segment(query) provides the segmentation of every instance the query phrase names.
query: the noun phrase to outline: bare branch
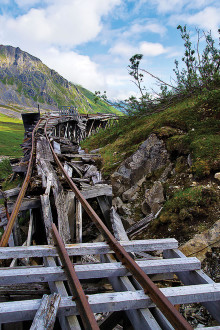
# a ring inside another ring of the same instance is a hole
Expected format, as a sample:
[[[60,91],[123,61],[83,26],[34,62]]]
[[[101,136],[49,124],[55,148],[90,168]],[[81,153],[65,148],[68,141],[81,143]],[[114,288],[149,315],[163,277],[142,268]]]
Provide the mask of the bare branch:
[[[163,84],[168,86],[176,90],[177,90],[179,89],[175,87],[167,83],[166,83],[159,78],[154,75],[146,70],[142,69],[139,69],[142,71],[148,74],[159,81]]]

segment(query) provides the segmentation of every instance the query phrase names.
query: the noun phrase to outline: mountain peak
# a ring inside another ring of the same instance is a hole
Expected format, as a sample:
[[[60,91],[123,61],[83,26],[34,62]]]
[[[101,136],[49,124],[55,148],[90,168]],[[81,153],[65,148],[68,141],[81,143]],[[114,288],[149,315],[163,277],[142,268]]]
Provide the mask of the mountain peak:
[[[117,110],[100,101],[98,105],[94,103],[94,94],[79,86],[78,87],[61,76],[54,70],[49,68],[38,58],[22,50],[18,47],[0,45],[0,103],[6,105],[17,104],[36,108],[39,103],[41,108],[48,109],[57,109],[62,106],[73,106],[77,107],[79,112],[84,113],[107,112],[117,112]]]

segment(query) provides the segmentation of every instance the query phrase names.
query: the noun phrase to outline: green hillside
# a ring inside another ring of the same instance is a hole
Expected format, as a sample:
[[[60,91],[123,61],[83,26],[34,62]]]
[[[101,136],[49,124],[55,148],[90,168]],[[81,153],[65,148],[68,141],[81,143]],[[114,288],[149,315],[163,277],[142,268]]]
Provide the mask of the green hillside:
[[[176,104],[161,112],[143,116],[128,116],[121,119],[118,125],[109,128],[85,140],[82,145],[90,150],[93,149],[102,148],[101,153],[103,157],[103,165],[102,169],[105,174],[110,174],[118,167],[121,162],[137,150],[140,144],[144,142],[151,133],[155,133],[160,137],[166,141],[167,148],[170,153],[177,158],[178,156],[191,154],[193,161],[192,172],[199,176],[209,175],[211,171],[220,169],[220,137],[219,133],[220,121],[220,89],[213,91],[212,97],[208,97],[204,96],[204,100],[201,103],[202,95],[187,99]]]
[[[104,113],[108,112],[113,113],[119,113],[119,111],[108,105],[104,102],[100,100],[97,105],[94,101],[95,95],[89,91],[80,86],[75,85],[59,75],[56,71],[52,70],[42,63],[41,60],[17,48],[10,46],[6,46],[0,45],[0,104],[8,106],[15,105],[36,108],[39,103],[42,110],[56,110],[62,106],[75,106],[80,113],[94,113],[99,112]]]
[[[114,113],[120,115],[121,115],[121,112],[112,106],[111,106],[102,100],[100,99],[95,102],[94,101],[95,94],[90,91],[86,89],[79,85],[77,85],[77,87],[85,98],[86,97],[89,101],[89,102],[93,109],[96,109],[96,112],[105,113]]]

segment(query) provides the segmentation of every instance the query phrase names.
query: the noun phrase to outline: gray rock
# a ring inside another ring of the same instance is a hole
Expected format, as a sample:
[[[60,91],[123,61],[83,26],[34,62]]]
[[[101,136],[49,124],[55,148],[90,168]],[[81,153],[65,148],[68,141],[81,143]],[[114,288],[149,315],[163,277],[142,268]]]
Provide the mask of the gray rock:
[[[137,196],[137,192],[139,189],[140,188],[136,185],[132,187],[126,191],[122,194],[122,199],[124,202],[129,201],[129,202],[134,200]]]
[[[147,189],[145,193],[146,202],[149,206],[153,214],[156,214],[159,210],[161,208],[161,204],[165,201],[163,191],[163,186],[161,182],[156,180],[152,188],[151,189]],[[142,212],[145,214],[147,213]]]
[[[156,134],[151,134],[148,138],[139,148],[134,154],[125,160],[119,168],[118,171],[113,174],[111,178],[112,179],[113,193],[116,197],[120,195],[133,186],[140,180],[145,176],[157,170],[166,165],[169,159],[168,153],[166,149],[163,141],[157,138]]]
[[[143,214],[147,215],[151,212],[151,208],[150,207],[147,203],[148,202],[144,201],[141,206],[141,211],[142,209]]]

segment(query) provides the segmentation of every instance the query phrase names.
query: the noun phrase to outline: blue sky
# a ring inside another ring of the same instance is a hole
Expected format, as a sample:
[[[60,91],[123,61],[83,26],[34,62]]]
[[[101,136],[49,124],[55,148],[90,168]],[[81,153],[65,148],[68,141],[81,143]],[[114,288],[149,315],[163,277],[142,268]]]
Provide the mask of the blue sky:
[[[40,58],[45,64],[54,69],[70,81],[80,84],[94,92],[96,90],[106,91],[109,98],[123,99],[138,92],[135,86],[131,81],[127,69],[130,57],[136,53],[144,54],[141,67],[169,83],[174,75],[173,71],[175,58],[180,61],[184,50],[182,41],[176,27],[180,24],[186,24],[191,31],[192,39],[196,42],[196,27],[206,31],[212,30],[213,37],[218,41],[218,35],[217,31],[220,26],[220,1],[212,0],[95,0],[0,0],[0,44],[16,46]],[[144,82],[147,89],[151,92],[151,88],[157,89],[156,82],[147,75]]]

